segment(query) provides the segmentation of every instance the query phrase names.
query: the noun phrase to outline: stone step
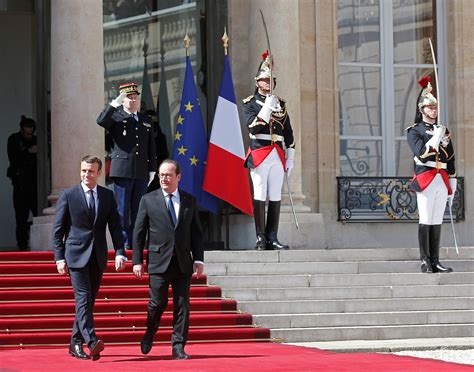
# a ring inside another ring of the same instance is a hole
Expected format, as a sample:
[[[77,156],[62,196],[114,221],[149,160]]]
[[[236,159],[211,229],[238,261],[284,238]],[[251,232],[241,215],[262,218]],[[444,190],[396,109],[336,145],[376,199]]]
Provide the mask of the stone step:
[[[473,337],[474,333],[474,324],[470,323],[464,324],[440,324],[418,325],[380,326],[338,327],[289,328],[279,328],[271,330],[271,338],[281,339],[285,342],[311,342],[324,341],[347,340],[384,340],[395,339],[418,338],[462,337]]]
[[[222,292],[225,297],[231,298],[241,301],[259,301],[282,300],[324,299],[328,300],[335,299],[358,299],[381,298],[419,298],[436,297],[440,296],[445,297],[474,297],[474,285],[460,284],[456,285],[392,286],[338,287],[298,287],[262,288],[230,289],[223,287]]]
[[[365,261],[393,261],[410,260],[419,261],[419,248],[378,248],[376,249],[325,249],[303,250],[273,251],[257,251],[253,250],[239,251],[205,251],[205,263],[266,263],[289,262],[346,262],[350,261],[354,262]],[[453,248],[440,248],[440,260],[463,260],[474,259],[474,247],[460,247],[458,256]]]
[[[469,284],[474,283],[474,273],[470,272],[463,273],[437,274],[407,273],[402,275],[395,273],[379,274],[381,273],[367,274],[325,274],[303,275],[257,275],[240,276],[230,275],[226,276],[214,275],[208,277],[208,284],[213,285],[217,285],[229,289],[255,287],[264,288],[301,286],[318,287],[359,286],[402,285],[433,285],[456,284]]]
[[[311,313],[345,313],[349,312],[400,311],[424,311],[430,310],[434,311],[445,310],[469,310],[474,309],[474,297],[438,297],[434,298],[408,298],[386,299],[355,299],[333,300],[298,300],[297,307],[294,300],[258,301],[238,301],[237,305],[239,310],[256,315],[269,314],[285,314],[296,313],[300,314]]]
[[[315,262],[300,262],[258,263],[206,263],[206,273],[209,275],[279,275],[286,274],[290,275],[307,274],[352,274],[375,273],[420,273],[420,264],[418,260],[416,261],[376,261],[354,262],[325,262],[321,261]],[[454,272],[474,272],[474,261],[470,260],[443,260],[443,265],[453,268]]]
[[[273,329],[280,328],[334,327],[378,326],[399,325],[452,324],[464,324],[471,323],[474,318],[474,310],[455,310],[433,311],[381,312],[343,313],[344,314],[336,313],[289,314],[279,314],[253,315],[253,321],[256,325]]]

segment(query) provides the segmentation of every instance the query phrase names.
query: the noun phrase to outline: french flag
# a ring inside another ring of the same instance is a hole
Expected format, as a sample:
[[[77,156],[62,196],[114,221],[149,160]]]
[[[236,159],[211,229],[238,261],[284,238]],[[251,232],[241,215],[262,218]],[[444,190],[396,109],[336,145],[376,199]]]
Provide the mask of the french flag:
[[[253,216],[252,200],[247,170],[244,166],[245,154],[238,112],[229,60],[227,55],[224,55],[224,70],[211,133],[206,167],[203,185],[204,190],[225,201],[248,215]]]

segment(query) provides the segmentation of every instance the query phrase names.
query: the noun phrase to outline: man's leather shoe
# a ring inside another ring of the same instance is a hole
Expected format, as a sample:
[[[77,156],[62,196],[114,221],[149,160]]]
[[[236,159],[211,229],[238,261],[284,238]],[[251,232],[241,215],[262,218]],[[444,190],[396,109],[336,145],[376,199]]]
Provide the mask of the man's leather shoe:
[[[97,341],[93,341],[89,346],[90,356],[93,360],[96,360],[100,358],[100,352],[104,350],[104,342],[101,340],[95,340]]]
[[[153,339],[150,339],[146,337],[143,337],[140,344],[142,354],[146,355],[147,354],[151,351],[153,344]]]
[[[427,258],[422,258],[421,260],[421,264],[420,271],[423,273],[431,273],[432,271],[431,264]]]
[[[183,348],[174,348],[172,354],[172,358],[176,360],[181,360],[190,359],[190,357],[189,355],[185,353]]]
[[[78,359],[89,359],[89,356],[85,353],[83,349],[82,344],[70,344],[69,349],[69,354],[74,357]]]

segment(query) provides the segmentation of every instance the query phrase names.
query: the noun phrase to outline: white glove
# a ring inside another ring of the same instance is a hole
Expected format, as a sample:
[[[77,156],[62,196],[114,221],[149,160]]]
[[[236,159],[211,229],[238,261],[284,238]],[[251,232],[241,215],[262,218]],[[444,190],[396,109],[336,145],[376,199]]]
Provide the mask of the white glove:
[[[124,100],[127,95],[124,93],[120,93],[118,97],[113,100],[113,101],[109,104],[115,108],[117,108],[122,105]]]
[[[446,129],[446,127],[442,125],[438,126],[439,125],[434,125],[433,128],[433,135],[431,139],[427,142],[425,146],[434,148],[438,153],[439,150],[439,145],[445,133]]]
[[[449,207],[451,207],[453,203],[454,195],[456,191],[457,187],[457,179],[455,178],[449,178],[449,184],[451,188],[452,192],[452,194],[450,195],[448,195],[448,199]]]
[[[155,177],[156,172],[149,172],[149,176],[148,187],[154,179]]]
[[[274,111],[278,111],[281,109],[279,103],[278,98],[274,95],[268,95],[265,100],[265,102],[262,108],[259,112],[258,117],[265,121],[267,123],[269,122],[271,114]]]
[[[291,172],[294,166],[294,161],[295,149],[293,148],[288,148],[286,151],[286,167],[285,171],[286,171],[288,177],[290,177]]]

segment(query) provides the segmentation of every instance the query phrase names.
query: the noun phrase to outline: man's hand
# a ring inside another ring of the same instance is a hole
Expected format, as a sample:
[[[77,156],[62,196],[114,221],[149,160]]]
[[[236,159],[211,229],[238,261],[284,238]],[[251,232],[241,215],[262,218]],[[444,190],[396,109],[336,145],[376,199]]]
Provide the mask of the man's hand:
[[[136,277],[140,279],[143,277],[143,265],[141,264],[135,264],[137,265],[133,265],[133,272]]]
[[[195,273],[197,278],[198,278],[203,274],[204,270],[204,264],[202,263],[195,262],[193,265],[194,275]]]
[[[151,184],[155,177],[156,172],[149,172],[149,176],[148,187]]]
[[[37,152],[37,145],[34,145],[32,146],[28,149],[28,151],[31,155],[32,154],[36,154]]]
[[[286,168],[285,170],[286,172],[289,178],[294,165],[294,161],[295,149],[293,148],[288,148],[286,151]]]
[[[115,259],[115,269],[118,273],[118,271],[123,271],[125,268],[125,260],[120,256],[116,256]]]
[[[124,93],[120,93],[120,95],[109,104],[115,108],[117,108],[122,105],[124,100],[127,95]]]
[[[65,261],[62,261],[57,263],[57,270],[60,275],[69,275],[69,271],[67,265]]]

